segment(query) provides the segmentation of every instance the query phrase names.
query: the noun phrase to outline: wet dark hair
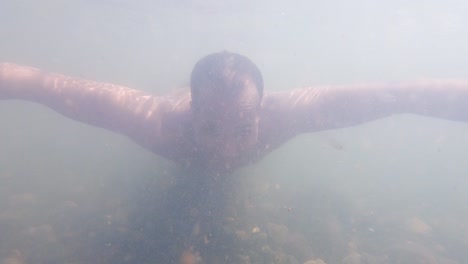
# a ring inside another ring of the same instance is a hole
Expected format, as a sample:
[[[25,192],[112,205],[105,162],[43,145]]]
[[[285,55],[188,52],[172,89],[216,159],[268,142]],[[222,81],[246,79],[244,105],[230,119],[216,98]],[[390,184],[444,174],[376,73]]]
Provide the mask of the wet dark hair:
[[[217,53],[211,54],[204,57],[197,62],[191,74],[191,86],[192,106],[197,107],[200,103],[200,90],[205,89],[213,89],[217,92],[232,94],[234,96],[243,88],[242,83],[247,79],[253,81],[261,99],[263,95],[263,79],[260,71],[256,65],[248,58],[240,54],[225,51]]]

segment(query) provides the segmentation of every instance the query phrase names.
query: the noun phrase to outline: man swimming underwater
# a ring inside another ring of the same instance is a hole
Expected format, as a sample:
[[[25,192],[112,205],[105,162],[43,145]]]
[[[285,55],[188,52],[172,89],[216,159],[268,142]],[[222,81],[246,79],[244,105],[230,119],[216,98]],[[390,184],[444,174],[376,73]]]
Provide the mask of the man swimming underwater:
[[[157,96],[118,85],[85,80],[42,71],[38,69],[7,63],[0,64],[0,99],[16,99],[33,101],[47,106],[69,118],[124,134],[151,151],[186,166],[218,172],[226,172],[256,161],[285,142],[301,133],[348,127],[399,113],[409,113],[466,122],[468,118],[468,80],[440,80],[393,84],[328,85],[264,94],[262,75],[257,66],[246,57],[238,54],[224,51],[206,56],[195,65],[191,75],[191,91],[178,96]]]

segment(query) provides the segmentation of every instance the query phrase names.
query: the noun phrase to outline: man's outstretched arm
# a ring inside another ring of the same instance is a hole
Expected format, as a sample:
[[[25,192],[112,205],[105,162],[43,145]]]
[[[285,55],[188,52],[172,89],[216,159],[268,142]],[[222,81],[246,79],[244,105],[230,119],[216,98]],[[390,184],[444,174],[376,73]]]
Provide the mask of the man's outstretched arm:
[[[468,122],[468,81],[460,80],[432,80],[394,84],[364,84],[319,86],[269,94],[265,96],[263,107],[263,115],[265,119],[265,126],[276,126],[276,132],[265,132],[266,141],[280,142],[298,134],[315,131],[342,128],[356,125],[395,114],[408,113],[459,121]]]
[[[145,147],[157,153],[164,155],[165,146],[169,144],[178,127],[171,127],[172,131],[168,131],[171,124],[166,122],[167,116],[178,110],[178,104],[164,97],[152,96],[141,91],[127,88],[119,85],[84,80],[52,73],[47,73],[35,68],[16,65],[4,62],[0,67],[0,99],[11,99],[28,100],[42,104],[72,119],[107,129],[127,135]]]

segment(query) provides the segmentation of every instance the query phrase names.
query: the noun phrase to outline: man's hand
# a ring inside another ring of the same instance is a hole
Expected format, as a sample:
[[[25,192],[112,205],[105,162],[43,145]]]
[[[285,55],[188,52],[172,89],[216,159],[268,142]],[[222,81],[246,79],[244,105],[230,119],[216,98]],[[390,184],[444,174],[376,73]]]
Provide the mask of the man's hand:
[[[42,86],[41,73],[38,69],[30,67],[20,66],[15,64],[9,63],[0,63],[0,99],[20,99],[26,96],[32,96],[33,92],[32,87]]]

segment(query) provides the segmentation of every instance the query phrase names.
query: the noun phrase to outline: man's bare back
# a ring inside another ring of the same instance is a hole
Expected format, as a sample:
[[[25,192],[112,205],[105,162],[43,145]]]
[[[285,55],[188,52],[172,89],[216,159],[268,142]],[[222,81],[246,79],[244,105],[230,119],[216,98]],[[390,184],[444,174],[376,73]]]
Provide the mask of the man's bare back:
[[[250,60],[236,53],[222,52],[210,55],[199,61],[192,73],[191,90],[176,96],[157,96],[118,85],[85,80],[42,71],[37,69],[8,63],[0,64],[0,99],[13,99],[28,100],[45,105],[72,119],[124,134],[151,151],[186,166],[217,171],[228,171],[256,161],[285,142],[299,134],[330,129],[337,129],[356,125],[395,114],[410,113],[466,122],[468,118],[468,80],[440,80],[393,84],[373,84],[321,86],[271,93],[263,93],[263,82],[260,72]]]

